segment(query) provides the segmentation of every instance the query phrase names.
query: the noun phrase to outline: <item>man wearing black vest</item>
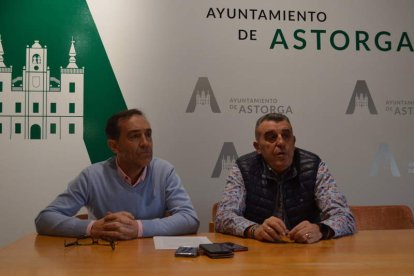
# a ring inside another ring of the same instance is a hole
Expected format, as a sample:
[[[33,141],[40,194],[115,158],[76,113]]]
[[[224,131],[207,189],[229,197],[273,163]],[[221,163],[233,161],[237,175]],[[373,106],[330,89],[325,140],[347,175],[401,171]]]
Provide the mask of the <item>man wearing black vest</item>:
[[[254,152],[242,156],[238,158],[227,179],[222,200],[218,206],[215,223],[216,231],[259,240],[273,242],[289,241],[303,243],[313,243],[323,239],[335,238],[355,233],[355,221],[343,194],[339,192],[335,181],[324,162],[315,154],[295,147],[295,137],[288,117],[282,114],[270,113],[259,118],[256,124],[255,131]]]

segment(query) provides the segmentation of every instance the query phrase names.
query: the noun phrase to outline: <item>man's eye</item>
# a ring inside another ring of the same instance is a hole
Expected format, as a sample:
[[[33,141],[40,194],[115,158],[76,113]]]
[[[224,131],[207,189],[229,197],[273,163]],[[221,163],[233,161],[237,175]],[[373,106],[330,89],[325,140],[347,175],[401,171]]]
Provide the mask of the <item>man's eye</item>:
[[[282,135],[283,139],[285,140],[289,140],[291,136],[290,133],[286,133]]]
[[[264,138],[267,142],[271,142],[271,143],[276,141],[277,139],[277,134],[275,133],[266,133],[264,137]]]

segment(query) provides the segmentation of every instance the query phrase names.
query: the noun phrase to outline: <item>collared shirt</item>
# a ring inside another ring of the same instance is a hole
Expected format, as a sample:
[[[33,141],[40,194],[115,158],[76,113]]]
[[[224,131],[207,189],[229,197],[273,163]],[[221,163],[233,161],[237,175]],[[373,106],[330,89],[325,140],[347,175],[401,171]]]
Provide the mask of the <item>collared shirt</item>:
[[[265,169],[263,173],[263,177],[274,181],[277,186],[277,191],[275,203],[276,203],[275,207],[273,211],[273,216],[280,218],[286,225],[288,228],[287,221],[287,217],[286,212],[284,206],[284,202],[283,183],[290,180],[297,176],[297,171],[295,167],[290,168],[281,174],[276,173],[263,159],[262,163]]]
[[[321,211],[321,222],[331,228],[335,233],[334,237],[338,237],[351,234],[355,232],[355,221],[347,203],[345,196],[339,191],[335,180],[329,171],[327,165],[321,160],[318,169],[315,187],[315,200],[318,207]],[[225,185],[222,201],[219,204],[216,219],[216,230],[220,232],[243,236],[246,228],[256,223],[243,217],[246,206],[246,190],[241,172],[238,166],[234,165],[230,172]],[[284,210],[279,210],[276,205],[275,214],[284,213]]]
[[[190,198],[183,186],[181,180],[172,164],[165,160],[155,157],[148,163],[146,179],[136,187],[131,187],[118,175],[115,156],[104,161],[95,163],[82,170],[68,185],[66,190],[60,194],[45,208],[35,218],[36,231],[42,235],[74,237],[80,237],[86,235],[86,229],[92,218],[100,219],[105,217],[109,211],[117,212],[124,210],[130,212],[134,218],[141,221],[143,230],[142,237],[183,235],[196,233],[199,226],[199,220]],[[82,207],[87,208],[91,218],[83,221],[75,216]],[[167,211],[171,216],[166,216]]]
[[[134,187],[138,185],[144,181],[147,174],[147,166],[143,169],[140,175],[135,183],[132,183],[132,179],[127,175],[125,173],[119,165],[118,163],[118,159],[116,157],[116,161],[117,171],[120,177],[132,187]],[[136,220],[138,226],[138,230],[137,237],[142,237],[143,233],[143,226],[141,220]],[[93,224],[96,221],[94,220],[88,225],[87,230],[87,235],[90,236],[90,232]]]
[[[118,159],[116,159],[117,171],[120,176],[122,179],[133,187],[137,186],[140,183],[144,181],[147,173],[147,166],[145,167],[144,168],[142,172],[139,177],[135,183],[132,183],[132,179],[127,175],[124,172],[121,168],[118,163]]]

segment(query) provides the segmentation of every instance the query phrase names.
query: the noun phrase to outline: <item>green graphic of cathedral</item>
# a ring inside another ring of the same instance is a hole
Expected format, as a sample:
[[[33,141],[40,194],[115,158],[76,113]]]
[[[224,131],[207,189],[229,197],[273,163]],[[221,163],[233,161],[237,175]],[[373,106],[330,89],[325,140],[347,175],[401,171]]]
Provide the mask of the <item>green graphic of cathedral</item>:
[[[75,41],[72,39],[70,48],[68,65],[60,68],[60,77],[51,76],[47,58],[48,50],[46,45],[42,46],[38,40],[34,41],[33,45],[26,47],[26,57],[21,76],[12,78],[13,66],[6,66],[3,56],[7,50],[3,49],[1,36],[0,38],[0,139],[11,139],[15,140],[28,139],[83,139],[84,95],[84,68],[78,68],[76,61]]]

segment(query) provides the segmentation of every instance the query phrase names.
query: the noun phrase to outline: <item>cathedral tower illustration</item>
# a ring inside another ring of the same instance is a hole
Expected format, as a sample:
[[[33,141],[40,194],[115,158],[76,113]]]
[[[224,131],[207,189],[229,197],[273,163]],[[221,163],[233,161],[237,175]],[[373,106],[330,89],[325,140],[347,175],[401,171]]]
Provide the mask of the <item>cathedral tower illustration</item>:
[[[60,79],[50,76],[50,69],[47,62],[47,46],[43,47],[37,39],[32,45],[26,47],[26,61],[22,71],[22,76],[12,79],[12,66],[7,67],[4,61],[4,52],[0,36],[0,139],[53,139],[78,138],[83,139],[83,124],[84,68],[77,68],[75,42],[72,38],[69,54],[69,62],[66,68],[60,68]]]

